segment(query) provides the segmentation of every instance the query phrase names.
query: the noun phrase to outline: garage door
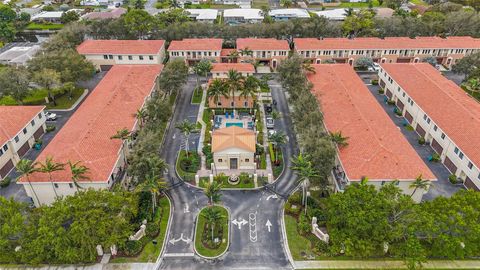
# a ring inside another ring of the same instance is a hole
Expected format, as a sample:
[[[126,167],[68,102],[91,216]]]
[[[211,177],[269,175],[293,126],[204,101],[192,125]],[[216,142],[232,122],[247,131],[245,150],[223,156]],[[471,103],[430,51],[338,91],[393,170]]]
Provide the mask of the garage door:
[[[12,160],[9,160],[0,170],[0,179],[1,179],[7,175],[14,166]]]
[[[455,174],[457,170],[457,169],[456,165],[448,158],[448,155],[445,159],[444,164],[449,171],[453,174]]]
[[[34,138],[37,139],[41,137],[44,133],[44,131],[43,126],[39,126],[41,127],[34,133]]]
[[[400,100],[397,100],[397,107],[401,110],[403,111],[404,105]]]
[[[386,95],[390,100],[392,97],[392,92],[390,90],[386,90]]]
[[[434,139],[433,138],[431,145],[434,150],[440,155],[441,155],[443,151],[443,147]]]
[[[100,65],[100,70],[103,71],[109,71],[112,67],[112,65]]]
[[[28,141],[17,151],[19,152],[17,152],[20,157],[22,157],[30,148],[29,143],[28,145]]]
[[[413,116],[407,111],[406,110],[405,117],[407,119],[410,124],[411,124],[413,120]]]
[[[468,189],[472,189],[476,191],[480,191],[480,188],[475,185],[472,180],[468,177],[467,177],[464,184]]]
[[[418,123],[416,129],[416,130],[418,134],[422,137],[425,137],[426,132]]]
[[[398,58],[396,62],[399,63],[409,63],[411,62],[411,58]]]

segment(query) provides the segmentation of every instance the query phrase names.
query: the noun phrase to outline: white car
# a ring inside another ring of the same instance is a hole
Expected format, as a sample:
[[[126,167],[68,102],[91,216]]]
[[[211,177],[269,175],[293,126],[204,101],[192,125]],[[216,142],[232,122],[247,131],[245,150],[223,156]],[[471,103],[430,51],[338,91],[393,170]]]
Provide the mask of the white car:
[[[54,113],[49,112],[45,112],[46,120],[47,121],[55,121],[57,119],[57,115]]]
[[[380,65],[378,63],[374,62],[372,65],[373,70],[375,71],[379,71],[380,69]]]

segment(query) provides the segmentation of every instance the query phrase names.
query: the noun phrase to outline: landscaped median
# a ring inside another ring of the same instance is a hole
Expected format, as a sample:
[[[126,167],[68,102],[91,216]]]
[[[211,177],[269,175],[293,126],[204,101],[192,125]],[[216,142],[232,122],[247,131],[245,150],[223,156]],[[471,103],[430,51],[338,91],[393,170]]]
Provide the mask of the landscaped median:
[[[223,255],[227,250],[230,243],[229,238],[230,221],[229,212],[225,207],[217,205],[207,206],[201,210],[197,217],[195,233],[195,243],[194,248],[196,253],[200,256],[209,259],[217,258]]]

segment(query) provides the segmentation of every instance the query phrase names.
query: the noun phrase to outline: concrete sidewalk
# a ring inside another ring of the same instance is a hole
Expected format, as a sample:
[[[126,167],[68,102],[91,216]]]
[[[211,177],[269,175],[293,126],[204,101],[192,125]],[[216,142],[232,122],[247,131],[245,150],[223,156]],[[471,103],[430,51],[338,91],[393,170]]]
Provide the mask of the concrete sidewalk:
[[[294,261],[293,265],[295,269],[407,269],[403,261],[393,260],[384,260],[380,261],[366,260],[323,260],[319,261]],[[480,269],[480,260],[435,260],[423,264],[423,269]]]

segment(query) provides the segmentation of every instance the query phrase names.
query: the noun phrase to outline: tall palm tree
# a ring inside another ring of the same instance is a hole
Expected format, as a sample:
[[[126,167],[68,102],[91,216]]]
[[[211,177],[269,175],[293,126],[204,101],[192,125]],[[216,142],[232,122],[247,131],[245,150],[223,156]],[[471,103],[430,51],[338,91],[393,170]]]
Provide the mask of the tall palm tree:
[[[348,141],[349,137],[345,137],[343,136],[341,131],[337,131],[339,132],[332,132],[330,133],[330,137],[333,142],[338,145],[339,148],[344,147],[348,145]]]
[[[302,66],[302,70],[306,73],[314,73],[315,75],[316,71],[315,69],[312,65],[311,62],[307,61],[305,62],[303,62]]]
[[[276,132],[278,133],[271,134],[268,139],[269,139],[269,142],[272,143],[275,156],[274,159],[276,164],[278,161],[278,150],[279,146],[284,145],[286,142],[286,135],[282,132]]]
[[[124,158],[124,162],[126,168],[127,165],[127,154],[126,149],[127,151],[127,146],[126,142],[130,139],[132,134],[128,129],[124,128],[123,129],[117,130],[116,134],[110,137],[110,139],[117,139],[122,141],[122,150]]]
[[[302,190],[303,192],[303,203],[305,207],[305,213],[307,209],[307,201],[306,196],[305,196],[308,188],[310,179],[314,178],[319,176],[318,172],[314,169],[310,161],[301,154],[299,154],[296,158],[292,158],[293,167],[291,165],[291,169],[295,171],[298,177],[297,182],[302,184],[303,188]]]
[[[72,175],[72,180],[74,183],[77,189],[77,191],[82,188],[79,183],[80,180],[90,180],[90,178],[86,175],[88,174],[90,170],[89,168],[85,166],[80,164],[80,160],[74,163],[68,160],[68,164]]]
[[[166,183],[154,174],[149,174],[146,178],[144,182],[142,182],[138,187],[137,185],[137,190],[140,191],[150,192],[152,197],[152,205],[153,217],[155,214],[155,210],[157,202],[157,197],[166,187]]]
[[[228,73],[228,77],[226,81],[228,88],[230,96],[232,99],[233,104],[233,108],[235,108],[235,93],[241,90],[243,86],[243,82],[244,78],[243,77],[239,72],[234,70],[230,70]]]
[[[143,127],[148,116],[147,112],[145,108],[139,108],[134,115],[139,122],[140,128],[142,128]]]
[[[218,209],[210,207],[209,207],[202,213],[208,225],[211,229],[212,243],[214,240],[214,231],[215,227],[223,217]]]
[[[240,53],[236,50],[234,50],[230,52],[227,57],[228,58],[228,62],[231,63],[233,62],[233,60],[238,58],[239,54]]]
[[[480,79],[471,79],[464,83],[463,85],[466,91],[471,93],[469,94],[472,96],[474,96],[475,93],[480,93]]]
[[[37,205],[40,205],[40,203],[37,195],[30,181],[29,177],[34,173],[39,171],[38,167],[37,169],[36,167],[38,163],[31,160],[25,159],[21,159],[15,166],[18,173],[20,174],[17,179],[22,178],[20,177],[25,177],[30,186],[31,189],[33,193],[35,199],[37,203]]]
[[[426,190],[432,185],[430,181],[428,180],[423,179],[423,177],[421,173],[409,187],[414,189],[411,195],[412,198],[415,193],[416,193],[417,189],[421,189]]]
[[[218,79],[214,79],[210,85],[207,91],[207,97],[209,98],[213,98],[213,100],[215,104],[216,107],[221,96],[228,98],[229,96],[228,88],[226,84],[223,80]]]
[[[205,187],[204,194],[208,197],[209,201],[209,204],[212,206],[216,203],[220,201],[221,195],[220,191],[221,189],[221,183],[217,182],[218,181],[214,181],[212,182],[207,184],[206,189]]]
[[[189,156],[189,137],[192,132],[196,130],[196,124],[185,119],[181,122],[177,123],[175,127],[181,131],[185,139],[185,149],[187,157]]]
[[[258,92],[259,82],[259,81],[256,77],[252,76],[247,76],[245,80],[244,79],[244,84],[240,91],[240,97],[244,97],[246,100],[249,96],[250,97],[255,101],[256,96]]]
[[[201,60],[201,61],[197,63],[194,67],[194,71],[197,76],[197,88],[199,85],[199,78],[200,76],[204,76],[206,78],[208,74],[208,72],[210,72],[212,68],[212,65],[210,61],[206,60]]]
[[[247,47],[243,49],[240,49],[240,55],[245,56],[253,56],[253,51],[251,50]]]
[[[54,162],[52,156],[47,156],[45,162],[43,163],[39,163],[40,169],[39,167],[39,171],[43,173],[47,173],[49,177],[49,180],[51,184],[55,194],[55,197],[58,198],[58,195],[55,188],[52,177],[52,173],[56,171],[60,171],[65,169],[64,168],[65,164],[61,163]]]

